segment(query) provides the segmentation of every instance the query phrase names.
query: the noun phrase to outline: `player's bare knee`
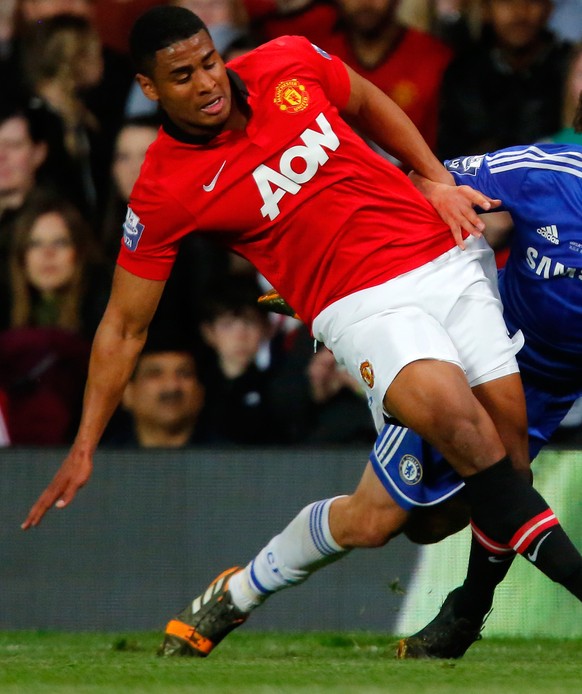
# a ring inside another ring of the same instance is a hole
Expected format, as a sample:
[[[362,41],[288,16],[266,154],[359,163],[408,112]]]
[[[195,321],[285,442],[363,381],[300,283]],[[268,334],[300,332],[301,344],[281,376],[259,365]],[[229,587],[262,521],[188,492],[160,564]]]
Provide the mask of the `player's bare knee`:
[[[351,516],[352,522],[346,530],[343,542],[336,538],[339,543],[347,547],[365,547],[370,548],[384,546],[392,538],[399,534],[404,526],[407,516],[405,510],[396,507],[386,507],[366,508],[362,507]]]

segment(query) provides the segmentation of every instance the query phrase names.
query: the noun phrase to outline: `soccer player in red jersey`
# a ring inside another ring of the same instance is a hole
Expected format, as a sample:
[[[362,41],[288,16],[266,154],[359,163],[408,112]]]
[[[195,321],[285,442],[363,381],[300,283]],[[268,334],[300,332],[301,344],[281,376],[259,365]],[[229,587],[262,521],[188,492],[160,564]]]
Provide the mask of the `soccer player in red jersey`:
[[[453,182],[411,122],[387,96],[336,59],[299,37],[281,37],[232,62],[226,70],[200,18],[179,7],[156,7],[135,23],[130,43],[142,91],[162,106],[166,118],[158,138],[149,150],[131,198],[110,300],[94,341],[80,428],[70,453],[23,523],[24,530],[37,525],[50,507],[64,508],[91,476],[94,451],[135,365],[182,236],[192,231],[212,236],[249,260],[287,298],[314,334],[364,386],[377,427],[393,416],[435,445],[463,478],[474,526],[493,543],[519,546],[521,537],[541,516],[550,532],[535,561],[538,568],[582,599],[582,559],[540,495],[529,485],[525,402],[515,358],[521,340],[508,338],[497,296],[482,267],[481,225],[472,205],[488,208],[497,203],[470,189],[445,185],[433,201],[443,219],[400,170],[377,155],[347,126],[344,118],[427,179],[448,184]],[[225,571],[167,627],[163,653],[205,655],[270,594],[306,579],[313,571],[354,547],[381,546],[400,530],[408,513],[392,501],[369,463],[354,495],[319,501],[308,506],[243,569]]]

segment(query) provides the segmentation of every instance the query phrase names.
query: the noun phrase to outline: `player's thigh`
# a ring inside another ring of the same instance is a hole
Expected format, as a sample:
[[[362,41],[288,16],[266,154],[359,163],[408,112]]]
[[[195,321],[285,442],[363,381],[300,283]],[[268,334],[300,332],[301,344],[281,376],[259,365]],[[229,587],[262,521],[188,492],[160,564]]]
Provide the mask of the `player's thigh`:
[[[462,371],[453,364],[431,360],[421,360],[407,365],[396,377],[386,393],[385,408],[407,426],[413,429],[442,453],[456,471],[463,476],[472,474],[493,464],[505,456],[505,449],[490,417],[473,394]]]
[[[437,447],[461,475],[471,474],[504,457],[505,451],[490,419],[471,391],[455,346],[443,325],[431,314],[417,306],[401,306],[388,311],[371,314],[353,323],[342,325],[340,330],[330,332],[335,357],[353,376],[361,381],[378,430],[383,426],[385,415],[392,415]]]

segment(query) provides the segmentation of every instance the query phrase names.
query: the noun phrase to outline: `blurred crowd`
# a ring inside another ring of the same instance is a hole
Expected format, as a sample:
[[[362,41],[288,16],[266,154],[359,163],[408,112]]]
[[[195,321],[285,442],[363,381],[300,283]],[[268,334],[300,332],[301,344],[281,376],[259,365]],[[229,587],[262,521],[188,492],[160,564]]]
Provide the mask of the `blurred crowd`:
[[[140,13],[164,0],[1,0],[0,11],[0,445],[69,445],[77,427],[91,341],[107,301],[129,195],[144,157],[159,128],[159,114],[137,87],[126,47],[130,27]],[[571,120],[582,89],[582,0],[165,0],[196,12],[206,23],[225,62],[281,34],[300,34],[340,58],[383,90],[404,109],[441,159],[543,140],[582,144],[582,135],[574,133]],[[193,235],[184,241],[135,371],[103,443],[118,447],[179,447],[192,445],[369,444],[375,436],[364,393],[297,319],[264,312],[256,299],[270,287],[247,262]],[[511,229],[511,219],[501,213],[487,216],[500,264]],[[582,413],[578,407],[565,421],[558,438],[582,441]]]

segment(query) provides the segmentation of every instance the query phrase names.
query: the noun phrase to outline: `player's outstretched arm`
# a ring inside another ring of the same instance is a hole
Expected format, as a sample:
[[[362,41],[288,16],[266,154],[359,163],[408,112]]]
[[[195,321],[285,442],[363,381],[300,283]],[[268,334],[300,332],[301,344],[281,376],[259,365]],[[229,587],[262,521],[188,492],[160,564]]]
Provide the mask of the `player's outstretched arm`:
[[[465,185],[458,186],[432,181],[412,170],[409,176],[415,186],[435,208],[441,217],[449,226],[458,245],[464,249],[464,244],[462,240],[462,230],[466,228],[467,220],[476,227],[480,221],[475,208],[479,207],[484,211],[491,211],[501,206],[502,200],[491,198],[477,190]]]
[[[141,279],[118,266],[115,273],[110,300],[93,341],[81,420],[76,438],[68,455],[50,483],[33,506],[21,527],[25,530],[38,525],[48,510],[54,506],[64,508],[70,503],[80,488],[89,480],[93,467],[93,455],[105,428],[120,400],[146,338],[147,330],[162,294],[165,282]]]

